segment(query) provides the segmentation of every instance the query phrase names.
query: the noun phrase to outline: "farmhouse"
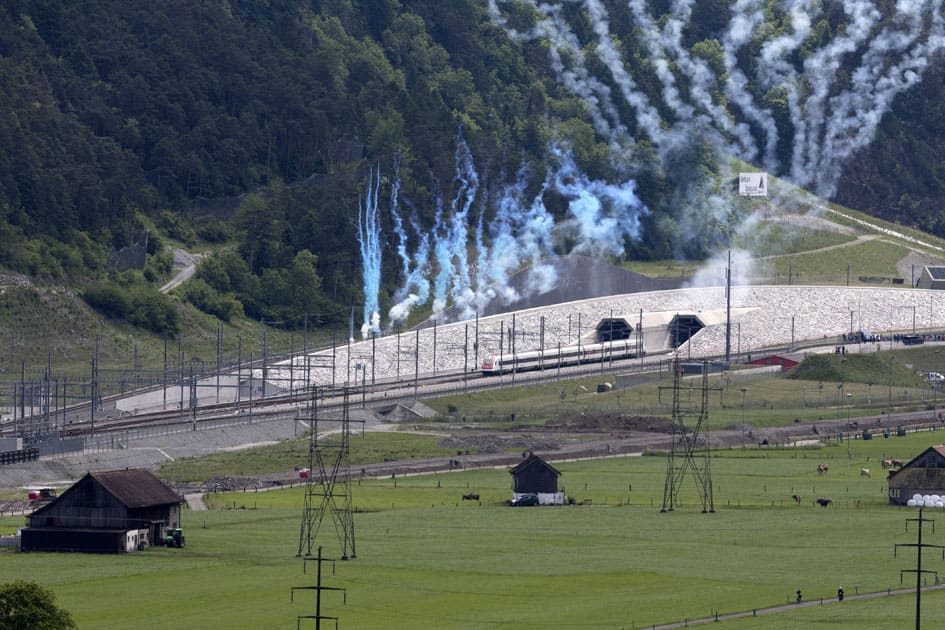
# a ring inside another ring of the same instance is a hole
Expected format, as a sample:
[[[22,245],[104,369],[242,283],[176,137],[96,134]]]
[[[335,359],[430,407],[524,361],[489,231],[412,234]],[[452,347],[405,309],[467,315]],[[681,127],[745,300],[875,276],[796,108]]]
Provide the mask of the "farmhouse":
[[[945,445],[939,445],[930,447],[905,464],[900,469],[889,472],[888,491],[890,504],[904,505],[916,494],[945,494]]]
[[[78,551],[108,553],[116,553],[142,549],[153,542],[164,540],[166,529],[180,527],[182,498],[146,469],[127,469],[115,471],[90,472],[53,501],[27,515],[28,526],[22,530],[21,547],[22,551]]]
[[[561,473],[541,458],[530,452],[523,461],[509,471],[513,478],[513,502],[520,500],[523,495],[537,495],[539,505],[560,505],[564,503],[564,491],[559,492],[557,481]]]

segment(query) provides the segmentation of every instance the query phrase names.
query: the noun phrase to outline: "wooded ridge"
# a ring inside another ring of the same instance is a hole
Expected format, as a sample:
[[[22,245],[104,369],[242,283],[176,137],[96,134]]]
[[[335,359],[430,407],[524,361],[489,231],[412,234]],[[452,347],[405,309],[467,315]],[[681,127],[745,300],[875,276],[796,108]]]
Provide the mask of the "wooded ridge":
[[[241,314],[300,327],[310,312],[335,325],[349,320],[351,305],[364,306],[364,325],[401,318],[424,302],[434,309],[466,300],[471,309],[503,292],[508,274],[552,254],[584,253],[616,260],[702,257],[726,245],[752,206],[736,195],[738,170],[764,171],[850,207],[945,237],[945,27],[940,2],[846,2],[811,6],[798,0],[697,2],[482,0],[300,0],[135,3],[115,0],[11,0],[0,10],[0,268],[83,287],[88,302],[111,316],[135,319],[152,330],[174,332],[150,288],[169,272],[167,242],[232,245],[204,262],[182,298],[224,320]],[[130,271],[115,263],[114,251],[147,242],[146,265]]]

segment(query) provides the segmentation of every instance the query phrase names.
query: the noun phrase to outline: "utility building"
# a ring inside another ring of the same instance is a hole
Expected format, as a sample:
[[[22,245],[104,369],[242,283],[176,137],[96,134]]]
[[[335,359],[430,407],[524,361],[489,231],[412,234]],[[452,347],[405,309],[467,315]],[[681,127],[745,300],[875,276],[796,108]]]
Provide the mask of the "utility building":
[[[922,289],[936,289],[938,290],[945,289],[945,266],[925,266],[922,270],[916,283],[916,287]]]
[[[561,473],[541,458],[530,452],[523,461],[509,471],[513,478],[513,502],[524,495],[537,495],[539,505],[560,505],[564,503],[564,492],[558,490],[558,478]]]
[[[107,553],[116,553],[137,550],[163,540],[167,529],[180,527],[182,498],[150,472],[143,469],[127,469],[115,471],[90,472],[54,500],[27,516],[28,526],[21,531],[21,551],[77,551]]]

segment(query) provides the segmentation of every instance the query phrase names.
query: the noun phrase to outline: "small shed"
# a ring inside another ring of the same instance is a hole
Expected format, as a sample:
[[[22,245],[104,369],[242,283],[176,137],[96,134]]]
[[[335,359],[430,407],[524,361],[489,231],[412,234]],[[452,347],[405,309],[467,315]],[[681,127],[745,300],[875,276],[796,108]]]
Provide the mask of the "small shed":
[[[115,553],[144,548],[153,542],[163,540],[167,529],[180,527],[182,498],[149,471],[142,469],[126,469],[116,471],[92,472],[88,473],[53,501],[39,508],[27,516],[28,526],[21,531],[21,550],[26,551],[80,551],[106,553]]]
[[[905,505],[916,494],[945,494],[945,445],[931,446],[898,469],[890,472],[888,479],[888,491],[890,503],[896,505]]]
[[[767,356],[748,361],[747,365],[777,365],[781,367],[781,370],[785,372],[797,366],[799,362],[790,358],[778,355],[770,355]]]
[[[513,500],[523,495],[532,494],[538,496],[539,504],[545,505],[558,504],[564,504],[564,492],[558,490],[558,478],[561,473],[540,457],[530,452],[523,461],[509,471],[513,479]]]

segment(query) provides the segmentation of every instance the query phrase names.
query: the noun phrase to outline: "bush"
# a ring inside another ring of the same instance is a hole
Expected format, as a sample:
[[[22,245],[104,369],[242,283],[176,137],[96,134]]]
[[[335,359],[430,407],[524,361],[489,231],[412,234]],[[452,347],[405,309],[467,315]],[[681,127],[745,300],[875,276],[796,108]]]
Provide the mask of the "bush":
[[[165,250],[152,255],[148,254],[144,272],[144,276],[150,283],[160,279],[168,277],[173,270],[174,255],[170,250]]]
[[[176,334],[179,329],[179,316],[171,299],[156,290],[149,287],[139,287],[131,290],[131,298],[130,311],[127,317],[128,321],[133,324],[157,333],[167,333]]]
[[[105,284],[88,287],[82,293],[82,298],[88,305],[105,316],[114,319],[125,319],[131,310],[131,300],[126,291],[120,287],[112,284]]]
[[[180,216],[168,210],[165,210],[159,213],[158,222],[159,225],[171,239],[177,240],[186,244],[191,245],[196,242],[196,235],[192,228],[187,225]]]
[[[206,242],[213,243],[225,243],[232,239],[233,236],[231,228],[227,222],[219,220],[213,220],[199,227],[197,231],[199,238]]]
[[[198,278],[185,284],[184,293],[186,300],[203,312],[214,316],[228,323],[234,317],[242,314],[242,305],[233,295],[219,292],[203,280]]]

